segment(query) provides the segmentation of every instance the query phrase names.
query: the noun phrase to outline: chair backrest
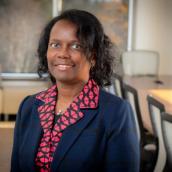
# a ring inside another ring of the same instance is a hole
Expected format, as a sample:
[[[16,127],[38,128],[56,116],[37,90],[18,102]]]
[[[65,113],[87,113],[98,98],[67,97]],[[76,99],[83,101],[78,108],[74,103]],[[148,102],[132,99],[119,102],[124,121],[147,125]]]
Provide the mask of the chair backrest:
[[[161,113],[164,112],[165,112],[165,108],[163,104],[151,96],[149,94],[147,97],[148,105],[150,116],[151,121],[154,133],[154,134],[158,139],[158,156],[154,171],[156,172],[160,172],[163,171],[166,161],[166,153],[165,149],[164,142],[162,134],[161,117]]]
[[[132,107],[134,113],[134,117],[136,125],[136,126],[138,137],[141,143],[142,143],[142,139],[144,138],[144,129],[141,115],[139,103],[137,90],[131,86],[130,86],[126,84],[125,83],[123,87],[124,89],[124,93],[125,99],[127,99],[130,103]]]
[[[104,86],[103,89],[108,92],[112,94],[116,95],[116,93],[113,85],[107,85],[109,86]]]
[[[164,111],[161,115],[162,123],[162,132],[164,140],[165,147],[167,155],[167,161],[168,167],[167,167],[169,171],[172,171],[172,114],[169,114],[165,112]]]
[[[119,97],[124,98],[123,82],[123,81],[121,76],[117,74],[113,74],[112,79],[112,85],[114,89],[115,95],[117,95]]]
[[[154,76],[158,75],[159,63],[159,53],[154,51],[139,50],[135,50],[133,51],[127,51],[122,54],[122,61],[124,74],[127,75],[133,76],[136,75],[154,75]]]

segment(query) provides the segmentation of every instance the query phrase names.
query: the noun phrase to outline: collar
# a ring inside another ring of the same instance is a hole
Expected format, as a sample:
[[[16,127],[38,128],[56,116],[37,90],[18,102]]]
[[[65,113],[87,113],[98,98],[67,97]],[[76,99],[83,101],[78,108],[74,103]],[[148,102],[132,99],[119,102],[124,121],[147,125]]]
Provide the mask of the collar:
[[[74,100],[72,104],[76,104],[75,103],[79,106],[80,109],[89,108],[97,108],[98,104],[99,94],[99,87],[93,79],[90,79],[85,85],[80,93]],[[43,101],[46,105],[47,104],[50,102],[52,102],[53,99],[57,97],[58,91],[57,93],[58,87],[57,85],[53,85],[53,86],[46,90],[40,93],[38,93],[37,97],[36,95],[36,99]]]

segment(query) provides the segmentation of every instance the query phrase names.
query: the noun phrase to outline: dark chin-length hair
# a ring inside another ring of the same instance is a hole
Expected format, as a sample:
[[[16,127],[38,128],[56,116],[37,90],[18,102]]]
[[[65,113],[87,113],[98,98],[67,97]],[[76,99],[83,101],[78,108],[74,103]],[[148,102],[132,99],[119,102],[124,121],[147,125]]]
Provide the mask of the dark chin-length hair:
[[[77,28],[77,32],[76,35],[81,43],[82,47],[83,45],[84,52],[89,61],[91,62],[93,56],[96,63],[95,64],[90,70],[90,78],[94,79],[99,86],[103,86],[111,84],[110,83],[114,65],[113,66],[114,57],[112,54],[112,44],[110,40],[105,34],[102,26],[98,19],[92,14],[86,11],[73,9],[72,10],[68,10],[63,12],[58,16],[54,18],[47,24],[42,33],[39,41],[38,52],[39,61],[38,68],[38,73],[41,78],[44,73],[48,73],[47,54],[47,52],[49,40],[51,30],[55,23],[59,21],[60,20],[67,20],[75,24]],[[50,73],[51,82],[55,83],[55,79]]]

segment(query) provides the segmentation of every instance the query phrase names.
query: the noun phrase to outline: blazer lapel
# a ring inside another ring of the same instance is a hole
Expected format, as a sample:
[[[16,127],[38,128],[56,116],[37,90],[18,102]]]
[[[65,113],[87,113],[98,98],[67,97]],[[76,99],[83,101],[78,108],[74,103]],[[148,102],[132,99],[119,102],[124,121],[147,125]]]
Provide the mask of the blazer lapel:
[[[90,109],[86,110],[82,110],[83,114],[85,114],[83,118],[79,119],[81,120],[79,121],[65,130],[64,131],[62,137],[54,154],[53,160],[51,166],[51,171],[53,172],[57,171],[57,170],[62,162],[65,156],[72,146],[77,140],[84,129],[88,124],[96,115],[97,109]]]

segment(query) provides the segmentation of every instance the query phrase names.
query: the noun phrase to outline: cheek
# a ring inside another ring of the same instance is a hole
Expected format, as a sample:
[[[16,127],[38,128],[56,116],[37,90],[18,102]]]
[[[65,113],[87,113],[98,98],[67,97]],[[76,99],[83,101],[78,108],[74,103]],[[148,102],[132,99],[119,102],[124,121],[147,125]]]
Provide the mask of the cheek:
[[[51,51],[47,51],[47,61],[49,66],[51,64],[53,60],[53,56],[54,56],[52,52],[53,51],[49,52]]]
[[[52,73],[53,71],[53,65],[52,67],[53,63],[53,59],[52,56],[50,56],[47,52],[47,64],[49,72]]]
[[[85,73],[89,73],[91,66],[91,64],[86,60],[84,61],[83,62],[80,66],[81,73],[83,71]]]
[[[47,53],[47,60],[49,60],[52,56],[51,50],[50,52],[48,48]]]

